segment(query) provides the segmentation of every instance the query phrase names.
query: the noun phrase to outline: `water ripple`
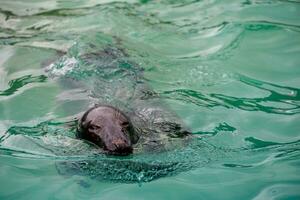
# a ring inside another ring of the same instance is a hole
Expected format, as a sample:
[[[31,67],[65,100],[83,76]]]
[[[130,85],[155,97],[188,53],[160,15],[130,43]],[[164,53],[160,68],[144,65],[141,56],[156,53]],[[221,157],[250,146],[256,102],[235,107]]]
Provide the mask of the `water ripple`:
[[[201,197],[207,199],[250,199],[291,198],[300,196],[297,188],[299,180],[299,126],[297,122],[300,110],[299,67],[299,1],[289,0],[237,0],[227,1],[205,0],[132,0],[128,1],[100,0],[53,1],[49,0],[31,1],[0,0],[0,45],[2,58],[0,66],[2,86],[0,92],[1,101],[0,108],[0,144],[1,180],[0,198],[7,199],[23,198],[40,199],[40,192],[52,195],[56,190],[64,197],[71,194],[77,197],[106,198],[113,193],[128,199],[133,199],[140,189],[123,183],[141,183],[172,175],[179,175],[150,183],[145,189],[165,199],[179,189],[185,199],[193,199]],[[167,151],[151,153],[138,151],[133,155],[123,158],[106,156],[91,144],[75,138],[76,116],[94,102],[106,102],[127,107],[136,96],[140,102],[159,102],[168,109],[172,109],[195,131],[191,140],[184,145],[179,145]],[[46,75],[27,74],[33,69],[47,71]],[[90,185],[84,182],[92,179],[106,181]],[[79,189],[73,185],[74,180],[80,180]],[[172,189],[160,190],[167,183]],[[47,87],[32,88],[40,83]],[[48,184],[45,190],[44,179]],[[20,190],[25,184],[28,188]],[[112,185],[108,181],[118,182]],[[34,183],[29,182],[39,179]]]
[[[236,97],[228,95],[215,93],[207,94],[197,91],[185,89],[181,89],[166,91],[159,93],[159,97],[192,103],[198,106],[210,108],[220,106],[227,108],[237,108],[242,110],[251,111],[257,111],[269,113],[287,115],[292,115],[300,113],[300,90],[296,88],[282,86],[271,83],[266,82],[257,80],[244,76],[240,75],[240,81],[250,86],[263,90],[267,91],[271,94],[269,96],[257,98],[246,98]]]
[[[33,83],[41,83],[46,82],[47,78],[45,75],[34,76],[32,75],[26,75],[19,78],[12,80],[8,83],[10,87],[8,89],[1,91],[0,92],[0,96],[8,96],[12,95],[16,92],[21,88],[26,85]]]

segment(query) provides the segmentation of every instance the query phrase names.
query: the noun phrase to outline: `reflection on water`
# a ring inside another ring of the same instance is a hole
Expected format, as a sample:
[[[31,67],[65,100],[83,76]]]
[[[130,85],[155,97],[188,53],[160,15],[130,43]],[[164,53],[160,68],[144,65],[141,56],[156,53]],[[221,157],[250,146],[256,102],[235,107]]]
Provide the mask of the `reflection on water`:
[[[299,43],[300,39],[299,4],[295,1],[196,1],[192,0],[132,1],[95,0],[85,1],[14,1],[2,0],[0,4],[0,146],[1,180],[11,180],[1,183],[0,199],[30,198],[40,199],[40,190],[47,197],[70,199],[85,197],[110,198],[116,194],[126,199],[145,198],[148,194],[157,199],[167,199],[172,191],[183,191],[175,197],[181,199],[202,198],[209,199],[263,199],[267,198],[290,199],[299,199],[299,132],[300,90],[299,73]],[[87,108],[97,102],[117,106],[129,114],[135,110],[136,122],[150,140],[144,140],[133,155],[121,158],[105,156],[93,145],[75,138],[76,120]],[[149,127],[162,119],[168,122],[186,124],[193,134],[193,138],[183,142],[182,138],[166,139]],[[154,141],[163,144],[165,150],[143,151],[143,146],[149,145]],[[143,196],[139,195],[134,185],[122,184],[147,182]],[[167,118],[160,117],[158,107],[166,111]],[[53,186],[42,189],[47,181]],[[21,186],[27,185],[23,190],[15,190]]]

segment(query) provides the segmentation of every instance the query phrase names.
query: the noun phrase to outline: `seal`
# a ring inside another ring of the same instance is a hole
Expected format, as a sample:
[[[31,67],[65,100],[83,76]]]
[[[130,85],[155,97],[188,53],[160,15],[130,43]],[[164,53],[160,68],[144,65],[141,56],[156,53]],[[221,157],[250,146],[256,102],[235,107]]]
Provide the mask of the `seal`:
[[[180,172],[188,170],[197,165],[190,151],[190,145],[193,139],[191,132],[182,120],[150,85],[144,75],[147,70],[147,66],[128,54],[126,49],[118,42],[110,42],[103,44],[85,42],[90,41],[102,41],[105,36],[101,35],[88,36],[71,49],[56,62],[47,67],[49,76],[54,78],[64,91],[81,91],[75,93],[74,99],[81,101],[77,109],[65,109],[65,113],[71,113],[74,120],[72,124],[72,134],[75,127],[77,138],[92,144],[81,152],[82,156],[57,162],[56,167],[59,173],[65,176],[79,175],[86,176],[99,180],[131,183],[136,182],[148,182],[158,178],[176,174]],[[58,149],[57,155],[72,155],[73,151],[78,151],[77,147],[70,149],[70,153],[60,151],[63,147]],[[91,151],[92,155],[84,150]]]
[[[77,137],[91,142],[103,149],[106,153],[114,155],[127,155],[132,153],[133,149],[132,145],[138,142],[138,135],[134,129],[132,124],[127,116],[118,109],[114,107],[110,106],[103,106],[97,105],[85,112],[80,120],[79,120],[77,132]]]
[[[55,63],[48,66],[47,69],[49,76],[55,78],[62,90],[69,91],[77,90],[80,91],[80,96],[74,96],[75,100],[79,97],[83,106],[76,111],[71,111],[72,115],[76,115],[75,119],[78,119],[77,138],[85,140],[98,146],[100,150],[106,153],[116,155],[124,155],[144,153],[156,153],[166,151],[181,146],[185,146],[188,140],[190,133],[180,118],[169,107],[160,97],[159,93],[155,92],[144,76],[145,69],[136,59],[131,57],[127,51],[119,41],[106,44],[90,43],[82,42],[72,48],[69,53],[63,56]],[[79,112],[91,105],[96,105],[84,112],[83,117]],[[66,109],[66,113],[70,113],[70,109]],[[91,41],[96,40],[92,37]]]

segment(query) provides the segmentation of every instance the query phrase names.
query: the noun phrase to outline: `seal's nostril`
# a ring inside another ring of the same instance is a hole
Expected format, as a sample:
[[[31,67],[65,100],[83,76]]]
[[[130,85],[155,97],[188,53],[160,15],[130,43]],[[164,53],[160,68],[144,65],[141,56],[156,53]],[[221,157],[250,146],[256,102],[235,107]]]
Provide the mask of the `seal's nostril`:
[[[115,139],[117,140],[113,140],[112,142],[115,146],[119,147],[117,146],[122,146],[126,145],[126,142],[124,140],[120,139]]]

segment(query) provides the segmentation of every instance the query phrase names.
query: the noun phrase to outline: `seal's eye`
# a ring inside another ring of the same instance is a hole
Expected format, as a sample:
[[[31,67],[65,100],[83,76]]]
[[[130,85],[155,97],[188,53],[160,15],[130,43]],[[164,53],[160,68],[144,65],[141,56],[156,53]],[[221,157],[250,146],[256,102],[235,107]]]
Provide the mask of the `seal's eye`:
[[[121,123],[121,126],[124,127],[128,127],[129,126],[129,122],[127,121],[125,121]]]
[[[101,128],[101,126],[97,125],[93,125],[95,124],[89,126],[90,131],[91,130],[100,130]]]

